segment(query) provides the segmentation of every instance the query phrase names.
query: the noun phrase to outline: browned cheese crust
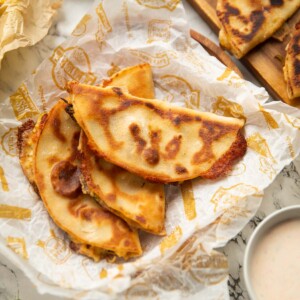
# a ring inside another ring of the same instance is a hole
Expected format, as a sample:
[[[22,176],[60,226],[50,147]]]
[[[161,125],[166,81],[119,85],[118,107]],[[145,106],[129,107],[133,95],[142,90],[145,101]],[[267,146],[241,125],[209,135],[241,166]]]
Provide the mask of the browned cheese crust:
[[[242,131],[239,131],[236,139],[227,152],[212,166],[210,170],[206,172],[206,173],[203,177],[210,179],[215,179],[222,175],[227,175],[232,169],[232,163],[233,161],[242,157],[245,155],[247,148],[247,143],[244,137],[241,132]]]

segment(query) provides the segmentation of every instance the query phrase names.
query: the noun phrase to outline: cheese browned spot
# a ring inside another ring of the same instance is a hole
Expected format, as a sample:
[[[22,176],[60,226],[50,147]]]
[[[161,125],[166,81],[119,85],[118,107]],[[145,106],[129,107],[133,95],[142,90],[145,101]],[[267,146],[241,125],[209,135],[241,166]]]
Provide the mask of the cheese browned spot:
[[[148,148],[143,151],[143,155],[145,159],[149,165],[154,165],[158,164],[159,160],[159,154],[157,150],[152,148]]]
[[[75,198],[81,193],[80,172],[77,166],[72,164],[68,161],[61,161],[56,163],[53,168],[51,172],[51,182],[53,187],[56,192],[63,196],[71,198]]]

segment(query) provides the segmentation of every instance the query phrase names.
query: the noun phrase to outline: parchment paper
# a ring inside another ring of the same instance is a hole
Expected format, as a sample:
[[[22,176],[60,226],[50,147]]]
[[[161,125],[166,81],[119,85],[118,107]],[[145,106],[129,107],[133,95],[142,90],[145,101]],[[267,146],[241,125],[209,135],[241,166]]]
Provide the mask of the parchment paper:
[[[52,20],[56,11],[60,6],[63,0],[0,0],[0,69],[1,67],[1,62],[6,52],[22,47],[34,45],[46,35],[51,25]]]
[[[69,39],[54,50],[51,56],[42,63],[33,76],[23,83],[15,94],[1,104],[0,119],[0,135],[1,139],[0,164],[1,185],[0,190],[0,251],[18,265],[30,278],[40,291],[77,299],[165,299],[180,299],[199,292],[199,299],[228,299],[227,281],[228,277],[228,266],[226,257],[213,249],[223,245],[240,231],[255,213],[261,202],[263,191],[274,179],[279,172],[299,154],[300,144],[298,111],[279,102],[267,103],[268,97],[266,91],[242,79],[204,51],[201,46],[189,39],[189,27],[182,4],[177,0],[105,0],[95,2],[90,11],[81,20]],[[66,96],[64,89],[66,82],[71,79],[90,84],[97,84],[120,69],[146,61],[152,65],[157,98],[184,107],[246,119],[245,134],[249,148],[244,158],[235,165],[233,170],[227,177],[217,180],[205,180],[200,178],[185,182],[180,186],[166,186],[167,201],[166,238],[143,233],[141,237],[144,253],[141,258],[116,265],[105,261],[96,263],[71,251],[66,235],[55,226],[37,195],[33,191],[22,172],[18,160],[16,146],[16,131],[19,124],[29,118],[36,119],[39,113],[46,111],[62,96]]]

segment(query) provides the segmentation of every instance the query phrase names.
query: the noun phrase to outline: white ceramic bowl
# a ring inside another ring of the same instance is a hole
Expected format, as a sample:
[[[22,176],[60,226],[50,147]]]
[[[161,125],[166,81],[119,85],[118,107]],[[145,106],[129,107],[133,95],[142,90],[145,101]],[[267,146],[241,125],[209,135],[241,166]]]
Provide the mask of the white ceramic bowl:
[[[246,247],[243,264],[243,270],[244,278],[247,290],[249,295],[252,300],[256,300],[255,293],[251,283],[250,271],[251,262],[253,251],[262,236],[270,229],[281,222],[290,219],[296,218],[300,218],[300,205],[293,205],[295,206],[290,206],[279,210],[274,212],[264,219],[257,227],[252,234],[250,238]]]

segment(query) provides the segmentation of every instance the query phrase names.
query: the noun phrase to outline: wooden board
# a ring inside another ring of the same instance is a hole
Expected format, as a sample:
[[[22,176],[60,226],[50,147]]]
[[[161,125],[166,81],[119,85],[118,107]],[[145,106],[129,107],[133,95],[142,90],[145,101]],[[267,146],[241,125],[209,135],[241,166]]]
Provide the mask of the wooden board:
[[[242,78],[243,78],[243,76],[241,72],[236,65],[231,59],[228,54],[213,42],[204,36],[197,32],[191,29],[190,32],[191,37],[203,46],[206,51],[211,55],[215,57],[230,69],[234,71]]]
[[[292,106],[300,107],[300,99],[291,100],[288,98],[286,84],[283,75],[283,67],[286,50],[285,49],[290,39],[289,33],[282,42],[275,39],[271,38],[254,49],[245,56],[241,60],[263,85],[274,99],[280,99]],[[220,23],[216,14],[216,8],[217,0],[188,0],[195,9],[208,24],[217,35],[219,33]],[[300,20],[300,9],[292,17],[289,22],[293,24]]]

